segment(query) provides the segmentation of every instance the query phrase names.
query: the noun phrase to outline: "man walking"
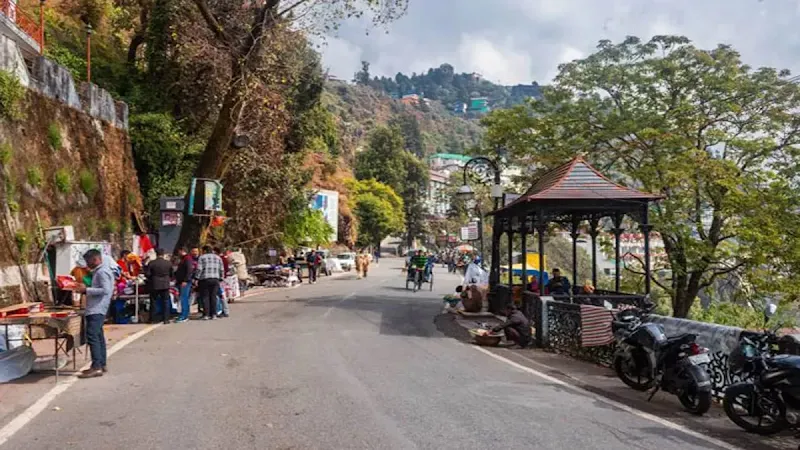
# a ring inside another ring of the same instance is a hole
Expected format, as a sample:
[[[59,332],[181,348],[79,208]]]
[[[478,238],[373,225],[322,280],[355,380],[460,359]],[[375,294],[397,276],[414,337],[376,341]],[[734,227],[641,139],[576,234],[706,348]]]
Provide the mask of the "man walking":
[[[308,252],[306,259],[309,275],[309,284],[315,284],[317,279],[317,258],[316,251],[313,250]]]
[[[203,303],[204,316],[202,320],[213,320],[217,308],[217,297],[220,287],[220,283],[223,278],[223,261],[218,255],[214,254],[213,250],[211,246],[207,245],[203,247],[203,255],[199,257],[196,269],[193,276],[198,284],[198,294]]]
[[[102,376],[107,369],[107,362],[106,343],[103,330],[103,326],[110,304],[114,289],[114,275],[110,266],[103,263],[103,255],[99,250],[93,249],[86,252],[83,256],[88,268],[92,271],[92,281],[91,286],[80,284],[76,287],[76,292],[86,293],[86,308],[85,313],[86,335],[92,359],[91,367],[80,374],[78,378],[90,378]]]
[[[181,308],[179,317],[175,323],[183,323],[189,320],[190,308],[190,300],[192,288],[192,277],[194,270],[194,262],[192,258],[188,253],[186,248],[180,248],[177,253],[179,259],[178,268],[175,274],[175,279],[176,285],[179,289],[180,301]]]
[[[170,261],[164,258],[165,251],[159,247],[156,251],[156,258],[146,266],[146,275],[153,308],[151,310],[151,323],[155,323],[155,318],[160,310],[162,313],[164,325],[169,323],[171,307],[170,291],[170,283],[173,273],[173,267]]]

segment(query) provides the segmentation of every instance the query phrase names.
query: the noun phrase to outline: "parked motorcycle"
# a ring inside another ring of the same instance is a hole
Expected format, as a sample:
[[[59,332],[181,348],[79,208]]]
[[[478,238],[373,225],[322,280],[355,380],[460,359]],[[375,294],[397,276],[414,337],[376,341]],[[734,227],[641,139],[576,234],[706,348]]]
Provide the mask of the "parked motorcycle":
[[[731,372],[742,376],[746,381],[733,384],[726,389],[723,404],[727,416],[738,426],[749,432],[765,435],[775,434],[791,427],[798,428],[800,420],[800,356],[779,354],[775,356],[773,350],[779,342],[774,330],[769,330],[758,336],[742,336],[737,347],[729,356],[729,365]],[[766,314],[767,318],[774,313],[774,309]]]
[[[710,409],[712,397],[710,377],[704,365],[711,362],[707,349],[698,345],[694,334],[685,334],[677,336],[667,337],[661,325],[643,321],[655,306],[649,302],[643,309],[630,309],[619,312],[611,326],[618,344],[614,357],[614,367],[619,378],[628,386],[639,391],[653,390],[648,401],[661,389],[677,396],[686,410],[693,414],[702,415]]]

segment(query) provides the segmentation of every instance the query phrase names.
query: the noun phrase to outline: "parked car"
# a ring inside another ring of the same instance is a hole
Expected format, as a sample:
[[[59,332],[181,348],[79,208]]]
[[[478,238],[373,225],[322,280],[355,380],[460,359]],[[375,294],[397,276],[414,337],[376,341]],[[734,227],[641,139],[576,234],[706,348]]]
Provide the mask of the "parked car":
[[[355,257],[356,257],[355,253],[342,253],[338,255],[337,254],[336,258],[339,262],[343,270],[350,271],[354,268],[355,264]]]

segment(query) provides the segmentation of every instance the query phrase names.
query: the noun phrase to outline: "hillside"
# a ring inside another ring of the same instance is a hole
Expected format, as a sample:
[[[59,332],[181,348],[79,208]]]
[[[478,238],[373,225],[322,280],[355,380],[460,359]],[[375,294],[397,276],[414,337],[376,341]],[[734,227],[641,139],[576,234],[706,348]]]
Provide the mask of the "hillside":
[[[477,122],[464,119],[449,113],[442,103],[434,101],[418,106],[405,104],[372,87],[350,84],[340,81],[326,81],[322,99],[323,104],[335,117],[340,131],[342,154],[346,161],[351,161],[354,154],[361,147],[370,131],[376,126],[389,124],[406,116],[413,116],[418,123],[422,138],[423,157],[440,152],[464,153],[467,148],[477,145],[483,134],[483,129]]]
[[[497,84],[483,78],[479,73],[456,73],[452,65],[445,63],[436,68],[430,68],[426,73],[407,75],[399,72],[395,77],[370,77],[368,62],[362,62],[362,70],[355,74],[355,79],[358,84],[370,86],[397,98],[411,94],[417,94],[440,102],[452,111],[454,105],[462,103],[470,104],[470,98],[486,98],[490,109],[506,108],[521,103],[528,97],[541,98],[541,86],[535,81],[530,84],[511,86]]]

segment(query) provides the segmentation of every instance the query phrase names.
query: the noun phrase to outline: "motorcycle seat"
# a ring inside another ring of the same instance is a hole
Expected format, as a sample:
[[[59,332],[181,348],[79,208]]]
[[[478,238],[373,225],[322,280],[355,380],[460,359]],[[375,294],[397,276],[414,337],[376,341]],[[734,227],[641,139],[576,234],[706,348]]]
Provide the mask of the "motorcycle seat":
[[[696,341],[696,335],[691,333],[685,333],[680,335],[672,336],[668,336],[664,346],[678,345],[681,344],[687,344]]]

